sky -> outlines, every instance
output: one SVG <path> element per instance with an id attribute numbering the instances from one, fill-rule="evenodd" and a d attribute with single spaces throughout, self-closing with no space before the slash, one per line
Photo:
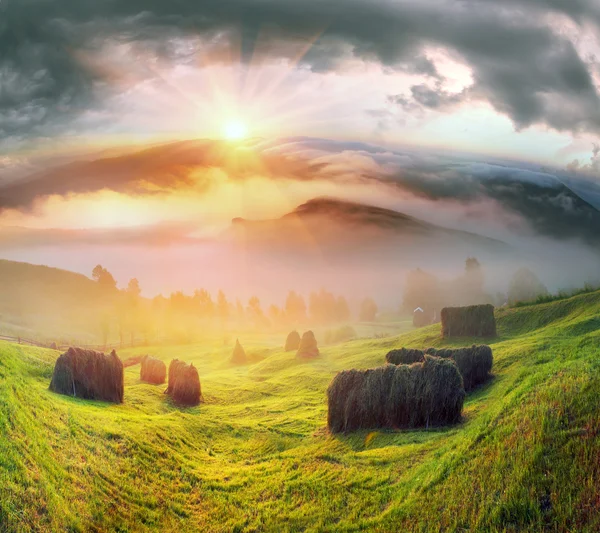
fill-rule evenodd
<path id="1" fill-rule="evenodd" d="M 117 272 L 120 284 L 168 250 L 173 262 L 145 278 L 147 290 L 156 292 L 175 288 L 163 273 L 203 255 L 230 230 L 231 219 L 276 220 L 312 199 L 325 196 L 390 209 L 444 228 L 478 234 L 532 250 L 532 241 L 545 250 L 557 242 L 587 256 L 597 250 L 600 168 L 600 4 L 594 0 L 392 0 L 171 0 L 1 0 L 0 13 L 0 256 L 67 267 L 86 272 L 101 259 Z M 178 278 L 189 288 L 199 282 L 188 270 Z M 218 262 L 211 283 L 219 284 L 223 262 Z"/>

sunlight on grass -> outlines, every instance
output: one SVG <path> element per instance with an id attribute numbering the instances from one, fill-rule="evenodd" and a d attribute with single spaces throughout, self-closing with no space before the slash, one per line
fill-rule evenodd
<path id="1" fill-rule="evenodd" d="M 198 367 L 205 403 L 193 408 L 177 408 L 163 392 L 165 387 L 141 383 L 138 366 L 125 369 L 125 403 L 119 406 L 51 394 L 48 385 L 57 352 L 2 343 L 0 347 L 0 521 L 9 530 L 34 531 L 144 530 L 167 531 L 436 531 L 440 528 L 450 531 L 539 531 L 547 527 L 576 531 L 596 531 L 600 520 L 593 507 L 600 497 L 599 480 L 600 426 L 596 405 L 600 392 L 600 364 L 597 357 L 598 328 L 584 326 L 600 312 L 599 292 L 556 303 L 500 311 L 498 318 L 500 336 L 494 343 L 494 379 L 468 396 L 461 425 L 424 431 L 364 431 L 333 437 L 327 433 L 325 390 L 337 370 L 378 366 L 390 347 L 444 345 L 439 336 L 439 325 L 413 331 L 392 339 L 365 339 L 321 348 L 321 358 L 302 362 L 259 335 L 242 340 L 251 363 L 241 366 L 230 365 L 231 347 L 216 339 L 201 344 L 139 348 L 122 351 L 121 358 L 148 352 L 167 363 L 177 357 Z"/>

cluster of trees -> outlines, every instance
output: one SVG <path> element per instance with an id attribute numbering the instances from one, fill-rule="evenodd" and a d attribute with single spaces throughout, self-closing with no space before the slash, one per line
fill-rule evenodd
<path id="1" fill-rule="evenodd" d="M 509 282 L 507 293 L 497 293 L 493 295 L 485 292 L 485 272 L 479 261 L 472 257 L 466 260 L 464 271 L 456 278 L 449 280 L 441 280 L 433 274 L 419 269 L 408 272 L 406 279 L 403 306 L 404 312 L 412 312 L 419 307 L 428 312 L 439 315 L 439 311 L 446 306 L 460 306 L 489 303 L 499 306 L 524 301 L 529 301 L 548 294 L 548 290 L 539 279 L 535 273 L 526 268 L 521 268 L 514 273 Z"/>
<path id="2" fill-rule="evenodd" d="M 205 289 L 197 289 L 191 295 L 180 291 L 174 292 L 167 297 L 160 295 L 152 299 L 144 299 L 138 279 L 131 279 L 125 289 L 119 291 L 113 276 L 102 265 L 97 265 L 92 272 L 93 279 L 109 293 L 115 294 L 117 311 L 104 314 L 101 321 L 101 333 L 104 342 L 115 337 L 116 330 L 121 341 L 142 337 L 146 339 L 159 336 L 184 336 L 189 332 L 198 329 L 199 322 L 210 323 L 214 326 L 233 324 L 238 328 L 246 325 L 257 329 L 293 327 L 305 324 L 318 325 L 328 325 L 347 322 L 353 318 L 348 302 L 344 296 L 334 294 L 324 289 L 310 293 L 308 303 L 302 295 L 292 290 L 288 294 L 283 307 L 273 304 L 264 308 L 258 296 L 253 296 L 245 303 L 239 299 L 231 300 L 220 290 L 215 298 Z M 361 321 L 374 321 L 378 311 L 377 306 L 371 298 L 366 298 L 361 303 L 358 316 Z"/>

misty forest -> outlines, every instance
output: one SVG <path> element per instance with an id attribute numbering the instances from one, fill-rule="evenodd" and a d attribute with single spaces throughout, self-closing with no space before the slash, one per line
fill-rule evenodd
<path id="1" fill-rule="evenodd" d="M 109 532 L 367 532 L 596 533 L 600 530 L 600 68 L 600 4 L 595 0 L 220 0 L 132 1 L 0 0 L 0 533 Z"/>

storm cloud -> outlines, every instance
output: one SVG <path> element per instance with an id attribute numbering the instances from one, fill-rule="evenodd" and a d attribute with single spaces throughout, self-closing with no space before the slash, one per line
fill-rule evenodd
<path id="1" fill-rule="evenodd" d="M 406 98 L 416 106 L 439 109 L 465 101 L 485 101 L 512 120 L 518 129 L 539 124 L 566 131 L 600 132 L 600 98 L 591 74 L 591 65 L 564 33 L 547 15 L 554 12 L 578 26 L 599 21 L 598 7 L 590 0 L 512 0 L 508 2 L 470 1 L 398 2 L 362 0 L 303 1 L 279 0 L 177 0 L 173 1 L 71 0 L 6 0 L 0 6 L 0 136 L 6 140 L 45 136 L 67 131 L 76 116 L 100 106 L 111 85 L 102 70 L 90 68 L 83 56 L 99 51 L 106 42 L 133 43 L 175 62 L 191 62 L 195 47 L 178 46 L 179 39 L 200 39 L 202 46 L 215 47 L 224 41 L 240 44 L 245 63 L 260 50 L 272 59 L 289 58 L 291 54 L 288 44 L 321 35 L 301 60 L 301 65 L 320 72 L 338 68 L 347 58 L 376 62 L 393 71 L 421 74 L 426 80 L 413 86 Z M 426 50 L 431 47 L 442 47 L 472 71 L 472 84 L 458 97 L 446 92 L 444 80 Z M 268 27 L 271 43 L 262 41 L 262 50 L 257 45 L 257 35 Z"/>

